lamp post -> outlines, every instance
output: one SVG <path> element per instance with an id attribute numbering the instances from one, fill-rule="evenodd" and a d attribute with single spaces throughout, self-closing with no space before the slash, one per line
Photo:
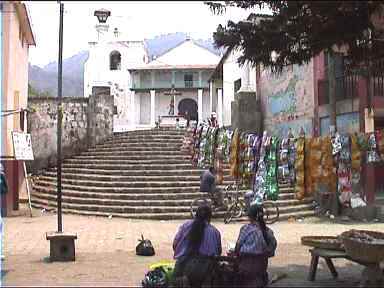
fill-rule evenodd
<path id="1" fill-rule="evenodd" d="M 108 18 L 111 14 L 111 12 L 107 10 L 102 8 L 102 9 L 97 10 L 94 12 L 94 16 L 96 16 L 98 20 L 99 24 L 96 25 L 96 29 L 98 33 L 98 40 L 100 40 L 100 34 L 104 32 L 102 31 L 108 31 L 108 27 L 109 27 L 106 23 L 106 22 Z"/>
<path id="2" fill-rule="evenodd" d="M 46 233 L 46 238 L 50 243 L 50 261 L 75 261 L 75 249 L 74 240 L 77 239 L 77 235 L 68 233 L 63 234 L 62 215 L 62 175 L 61 171 L 62 161 L 62 149 L 61 145 L 62 131 L 62 120 L 63 116 L 62 97 L 62 63 L 63 41 L 63 24 L 64 4 L 58 1 L 60 6 L 59 36 L 58 71 L 58 96 L 57 113 L 58 118 L 57 125 L 57 211 L 58 227 L 57 232 L 50 232 Z"/>
<path id="3" fill-rule="evenodd" d="M 57 109 L 58 113 L 57 132 L 57 202 L 58 224 L 58 232 L 62 232 L 62 177 L 61 173 L 62 159 L 62 149 L 61 145 L 62 131 L 62 119 L 63 115 L 62 100 L 62 63 L 63 41 L 63 20 L 64 4 L 60 2 L 60 12 L 59 35 L 59 45 L 58 68 L 58 105 Z"/>

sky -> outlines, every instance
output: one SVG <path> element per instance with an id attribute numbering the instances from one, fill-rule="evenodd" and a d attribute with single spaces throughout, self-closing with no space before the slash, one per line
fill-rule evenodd
<path id="1" fill-rule="evenodd" d="M 111 29 L 117 27 L 126 40 L 144 40 L 158 35 L 177 32 L 185 32 L 190 33 L 191 37 L 197 39 L 210 39 L 218 24 L 225 25 L 229 19 L 236 22 L 247 17 L 251 11 L 238 8 L 231 8 L 223 15 L 214 15 L 203 1 L 124 1 L 117 2 L 109 1 L 86 2 L 78 1 L 61 1 L 64 3 L 63 58 L 68 58 L 81 51 L 88 49 L 88 42 L 96 39 L 95 25 L 97 24 L 97 19 L 93 14 L 96 9 L 104 8 L 110 10 L 111 14 L 107 22 Z M 32 27 L 36 42 L 36 47 L 30 46 L 29 62 L 33 65 L 43 66 L 53 61 L 57 61 L 58 53 L 59 9 L 58 1 L 25 1 L 29 12 Z"/>

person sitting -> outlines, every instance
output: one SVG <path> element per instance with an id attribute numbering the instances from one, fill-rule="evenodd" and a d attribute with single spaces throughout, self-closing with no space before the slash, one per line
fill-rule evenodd
<path id="1" fill-rule="evenodd" d="M 277 246 L 277 242 L 272 230 L 267 227 L 263 218 L 263 209 L 261 205 L 252 203 L 248 212 L 248 216 L 250 223 L 246 224 L 241 227 L 237 242 L 235 248 L 235 255 L 238 256 L 238 273 L 237 285 L 243 287 L 263 287 L 267 286 L 269 280 L 267 271 L 268 265 L 268 258 L 273 257 Z"/>
<path id="2" fill-rule="evenodd" d="M 219 207 L 223 206 L 223 194 L 220 189 L 216 187 L 216 179 L 215 174 L 216 172 L 215 167 L 211 166 L 201 174 L 200 179 L 200 192 L 207 192 L 211 194 L 215 205 Z"/>
<path id="3" fill-rule="evenodd" d="M 184 276 L 185 276 L 192 287 L 200 287 L 203 282 L 207 280 L 207 276 L 212 275 L 215 263 L 213 259 L 206 256 L 220 256 L 222 252 L 221 241 L 221 234 L 210 222 L 212 214 L 211 208 L 207 205 L 203 205 L 198 207 L 196 212 L 196 216 L 193 220 L 189 220 L 182 224 L 177 233 L 173 242 L 174 258 L 176 261 L 174 271 L 174 280 Z"/>

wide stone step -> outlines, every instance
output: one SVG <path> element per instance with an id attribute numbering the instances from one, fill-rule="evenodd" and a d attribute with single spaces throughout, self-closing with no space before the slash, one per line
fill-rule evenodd
<path id="1" fill-rule="evenodd" d="M 164 165 L 164 163 L 151 164 L 145 163 L 146 164 L 141 164 L 134 160 L 135 163 L 131 163 L 131 161 L 127 164 L 120 163 L 116 165 L 115 161 L 109 161 L 106 164 L 105 161 L 87 161 L 87 162 L 76 160 L 68 161 L 69 159 L 64 161 L 62 168 L 78 168 L 93 169 L 116 170 L 133 170 L 140 171 L 144 170 L 149 171 L 168 170 L 166 171 L 175 170 L 188 170 L 193 168 L 190 162 L 183 161 L 183 163 L 170 164 Z"/>
<path id="2" fill-rule="evenodd" d="M 61 210 L 65 213 L 79 215 L 89 216 L 112 217 L 133 219 L 150 220 L 166 220 L 187 219 L 191 219 L 190 212 L 175 212 L 153 213 L 120 213 L 112 212 L 90 211 L 73 209 L 69 209 L 65 207 Z M 285 213 L 281 213 L 279 218 L 279 222 L 284 221 L 290 218 L 312 217 L 316 214 L 311 210 L 302 211 L 291 213 L 289 212 Z M 33 203 L 34 208 L 53 210 L 52 212 L 56 212 L 56 202 L 49 206 L 45 204 Z M 214 212 L 212 216 L 215 222 L 221 222 L 224 214 L 224 212 Z M 248 219 L 244 216 L 243 218 L 233 219 L 231 223 L 236 223 L 240 222 L 247 223 Z"/>
<path id="3" fill-rule="evenodd" d="M 170 176 L 163 176 L 165 175 L 157 176 L 148 176 L 140 175 L 142 176 L 120 175 L 110 175 L 90 174 L 68 173 L 64 172 L 62 175 L 63 179 L 70 179 L 89 180 L 100 181 L 123 182 L 139 182 L 162 181 L 174 181 L 178 182 L 183 181 L 195 181 L 200 182 L 200 175 L 188 175 L 180 176 L 182 175 Z M 43 176 L 57 177 L 57 173 L 48 171 L 43 174 Z M 225 175 L 223 179 L 229 181 L 232 179 L 229 175 Z"/>
<path id="4" fill-rule="evenodd" d="M 113 159 L 99 159 L 87 158 L 83 159 L 74 158 L 70 159 L 64 160 L 64 163 L 75 163 L 84 165 L 91 164 L 113 164 L 117 166 L 124 165 L 137 165 L 138 169 L 142 169 L 151 164 L 162 164 L 165 170 L 165 166 L 171 165 L 182 164 L 186 164 L 185 168 L 186 167 L 192 168 L 189 159 L 155 159 L 137 160 L 133 159 L 129 160 Z"/>
<path id="5" fill-rule="evenodd" d="M 199 192 L 200 186 L 196 183 L 195 185 L 191 185 L 187 187 L 177 187 L 173 186 L 169 187 L 123 187 L 119 186 L 105 187 L 94 186 L 90 185 L 86 185 L 72 184 L 62 183 L 62 188 L 65 189 L 72 190 L 89 192 L 112 193 L 134 193 L 132 194 L 139 193 L 143 194 L 146 193 L 150 194 L 157 193 L 181 193 L 186 192 L 190 193 L 195 192 Z M 46 187 L 50 187 L 52 188 L 56 187 L 56 182 L 51 179 L 47 181 L 43 179 L 42 180 L 40 175 L 39 178 L 35 181 L 35 185 Z"/>
<path id="6" fill-rule="evenodd" d="M 185 155 L 176 152 L 175 155 L 163 154 L 155 154 L 151 155 L 145 154 L 137 155 L 130 153 L 124 152 L 122 153 L 82 153 L 81 155 L 75 156 L 71 159 L 86 159 L 109 160 L 136 160 L 140 161 L 157 160 L 175 161 L 182 160 L 189 160 L 190 156 Z"/>
<path id="7" fill-rule="evenodd" d="M 181 151 L 181 147 L 183 145 L 180 143 L 174 144 L 176 143 L 158 143 L 154 144 L 142 143 L 136 143 L 132 144 L 128 143 L 113 143 L 106 145 L 107 144 L 98 145 L 100 146 L 96 146 L 92 149 L 100 150 L 99 149 L 103 150 L 104 149 L 125 149 L 138 150 L 142 150 L 155 149 L 152 151 L 163 150 L 174 150 Z"/>
<path id="8" fill-rule="evenodd" d="M 98 211 L 110 213 L 133 213 L 137 214 L 154 213 L 162 213 L 189 212 L 191 207 L 187 206 L 160 206 L 156 207 L 152 206 L 119 206 L 92 204 L 82 204 L 62 202 L 62 208 L 67 209 L 83 210 L 92 211 Z M 56 207 L 56 201 L 45 200 L 36 198 L 34 197 L 32 203 L 37 204 Z"/>
<path id="9" fill-rule="evenodd" d="M 96 199 L 91 203 L 77 203 L 62 201 L 62 208 L 94 211 L 122 213 L 159 213 L 190 212 L 190 201 L 173 200 L 165 201 L 168 205 L 155 206 L 145 202 L 146 201 L 133 201 L 135 205 L 126 205 L 131 202 L 125 202 L 120 200 Z M 298 211 L 312 210 L 312 205 L 308 204 L 300 204 L 302 205 L 288 206 L 283 206 L 279 207 L 279 211 L 281 214 L 297 212 Z M 43 199 L 33 196 L 32 201 L 34 203 L 55 207 L 57 203 L 53 196 L 49 196 L 50 199 Z M 78 202 L 84 201 L 85 202 L 92 202 L 92 200 L 77 198 Z M 153 201 L 156 203 L 161 204 L 164 200 L 160 201 Z M 151 205 L 142 205 L 146 203 Z M 66 197 L 62 198 L 66 200 Z M 178 201 L 180 205 L 177 204 Z"/>
<path id="10" fill-rule="evenodd" d="M 146 143 L 150 145 L 159 145 L 167 143 L 175 145 L 181 145 L 182 143 L 182 139 L 134 139 L 123 138 L 119 139 L 115 139 L 107 141 L 104 142 L 105 145 L 124 144 L 137 144 Z"/>
<path id="11" fill-rule="evenodd" d="M 191 201 L 196 198 L 201 197 L 205 197 L 208 195 L 206 193 L 198 192 L 198 189 L 195 189 L 195 192 L 184 192 L 170 193 L 166 192 L 162 193 L 134 193 L 135 191 L 131 193 L 104 193 L 104 191 L 96 192 L 91 192 L 63 189 L 62 191 L 63 195 L 70 197 L 91 198 L 123 200 L 148 200 L 146 201 L 155 200 L 169 200 L 188 199 Z M 50 194 L 56 197 L 57 193 L 56 187 L 48 187 L 44 186 L 34 185 L 32 195 L 39 197 L 44 194 Z"/>
<path id="12" fill-rule="evenodd" d="M 153 181 L 149 182 L 145 181 L 134 181 L 136 182 L 128 181 L 108 181 L 84 180 L 74 179 L 70 179 L 63 177 L 62 182 L 64 184 L 68 184 L 81 186 L 85 186 L 114 187 L 183 187 L 196 186 L 200 181 Z M 42 180 L 56 184 L 56 177 L 48 176 L 39 176 L 39 180 Z M 223 185 L 229 185 L 232 181 L 223 181 Z"/>
<path id="13" fill-rule="evenodd" d="M 179 146 L 163 146 L 165 147 L 157 146 L 148 146 L 138 145 L 133 147 L 131 146 L 127 146 L 119 145 L 117 146 L 103 147 L 91 148 L 86 151 L 87 152 L 122 152 L 122 151 L 142 153 L 145 152 L 145 153 L 149 152 L 154 153 L 172 153 L 177 152 L 181 153 L 180 150 Z"/>
<path id="14" fill-rule="evenodd" d="M 160 150 L 133 150 L 116 147 L 115 148 L 107 149 L 101 149 L 88 151 L 81 153 L 81 156 L 116 156 L 121 155 L 130 156 L 132 155 L 148 157 L 149 156 L 158 156 L 162 155 L 167 156 L 172 155 L 179 156 L 183 156 L 186 158 L 190 158 L 191 156 L 174 149 Z"/>
<path id="15" fill-rule="evenodd" d="M 74 193 L 74 191 L 63 190 L 63 202 L 77 204 L 101 205 L 118 206 L 149 206 L 153 207 L 164 206 L 187 206 L 189 207 L 193 199 L 200 197 L 207 197 L 207 195 L 203 193 L 189 193 L 189 198 L 182 198 L 176 194 L 179 198 L 172 197 L 168 198 L 164 198 L 165 195 L 170 196 L 169 194 L 162 194 L 162 199 L 148 199 L 147 194 L 145 198 L 141 198 L 139 194 L 135 194 L 136 198 L 132 199 L 134 195 L 129 195 L 131 199 L 121 198 L 116 198 L 116 194 L 105 194 L 107 193 L 100 194 L 92 193 L 94 194 Z M 34 190 L 33 199 L 39 199 L 44 200 L 57 201 L 57 195 L 55 189 L 44 189 L 40 188 L 39 190 Z M 274 202 L 279 206 L 279 208 L 286 209 L 283 207 L 292 206 L 297 206 L 311 203 L 314 199 L 308 198 L 303 200 L 278 200 Z"/>
<path id="16" fill-rule="evenodd" d="M 183 175 L 181 176 L 188 175 L 200 175 L 205 170 L 201 169 L 191 169 L 169 170 L 124 170 L 100 169 L 94 168 L 96 169 L 90 169 L 79 167 L 71 167 L 63 166 L 62 172 L 66 173 L 89 174 L 109 175 L 124 176 L 171 176 Z M 56 171 L 56 168 L 52 168 L 48 171 L 52 172 Z M 224 174 L 229 174 L 229 170 L 224 170 Z"/>

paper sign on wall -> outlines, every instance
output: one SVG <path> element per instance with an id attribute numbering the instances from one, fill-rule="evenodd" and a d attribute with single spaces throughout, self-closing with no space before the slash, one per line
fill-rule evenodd
<path id="1" fill-rule="evenodd" d="M 10 132 L 12 133 L 12 137 L 14 150 L 15 159 L 18 160 L 34 160 L 33 152 L 32 148 L 31 135 L 27 133 L 15 132 Z"/>

